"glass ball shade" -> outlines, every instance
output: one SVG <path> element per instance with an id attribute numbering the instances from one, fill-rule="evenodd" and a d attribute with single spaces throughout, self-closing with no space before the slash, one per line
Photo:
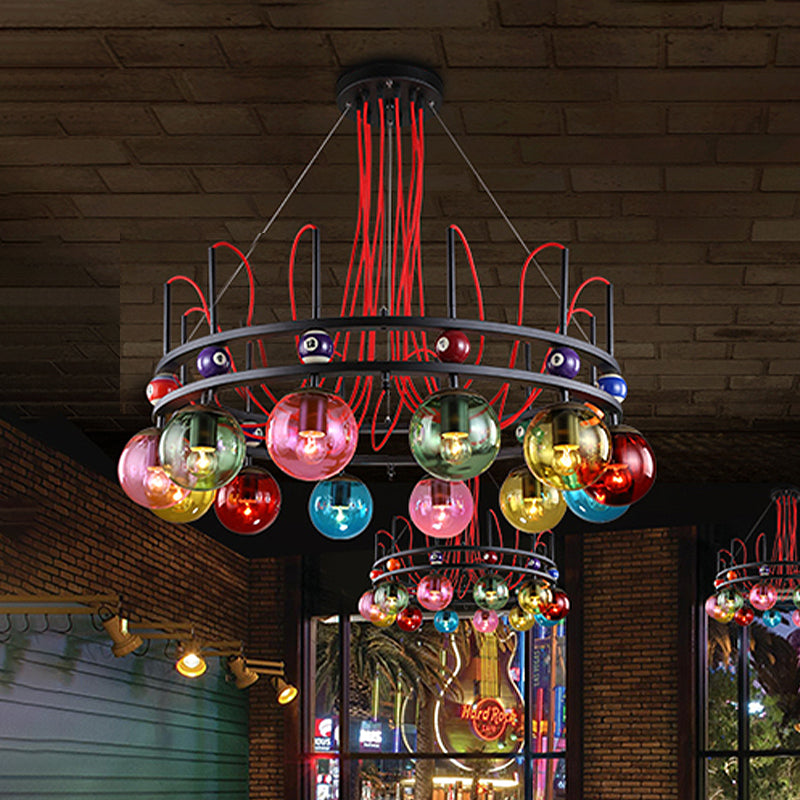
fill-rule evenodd
<path id="1" fill-rule="evenodd" d="M 534 614 L 535 623 L 541 626 L 546 628 L 550 628 L 554 627 L 558 625 L 560 621 L 558 620 L 551 620 L 546 617 L 542 614 L 538 612 Z"/>
<path id="2" fill-rule="evenodd" d="M 278 516 L 281 505 L 281 492 L 278 484 L 268 471 L 260 467 L 250 466 L 242 469 L 232 481 L 218 490 L 215 501 L 215 513 L 221 524 L 230 531 L 244 535 L 258 534 L 268 528 Z"/>
<path id="3" fill-rule="evenodd" d="M 495 631 L 499 623 L 499 617 L 495 610 L 478 609 L 473 616 L 473 626 L 476 631 L 483 633 L 491 633 Z"/>
<path id="4" fill-rule="evenodd" d="M 735 611 L 733 619 L 739 626 L 745 627 L 751 624 L 754 619 L 754 613 L 752 609 L 748 607 L 742 607 Z"/>
<path id="5" fill-rule="evenodd" d="M 376 605 L 383 611 L 394 616 L 408 606 L 409 602 L 409 594 L 406 588 L 402 584 L 392 581 L 381 583 L 374 591 L 374 600 Z"/>
<path id="6" fill-rule="evenodd" d="M 652 448 L 639 431 L 628 426 L 620 425 L 611 429 L 612 443 L 612 452 L 610 462 L 597 481 L 586 488 L 586 492 L 600 503 L 611 506 L 627 506 L 641 499 L 650 489 L 655 481 L 656 473 L 655 457 Z"/>
<path id="7" fill-rule="evenodd" d="M 561 520 L 566 512 L 567 505 L 560 492 L 556 489 L 541 482 L 524 466 L 513 470 L 508 474 L 500 488 L 499 496 L 500 508 L 506 520 L 517 529 L 529 533 L 538 533 L 555 527 Z"/>
<path id="8" fill-rule="evenodd" d="M 800 610 L 796 609 L 792 611 L 791 618 L 793 623 L 796 627 L 800 627 Z"/>
<path id="9" fill-rule="evenodd" d="M 379 627 L 387 627 L 393 623 L 395 618 L 394 615 L 389 614 L 382 610 L 374 600 L 374 591 L 370 590 L 362 594 L 358 604 L 358 609 L 361 616 Z"/>
<path id="10" fill-rule="evenodd" d="M 503 608 L 507 604 L 509 597 L 509 590 L 507 585 L 503 579 L 496 575 L 489 574 L 479 579 L 475 584 L 473 588 L 473 598 L 476 604 L 480 609 L 487 610 L 498 610 Z"/>
<path id="11" fill-rule="evenodd" d="M 800 587 L 796 587 L 792 592 L 791 599 L 796 608 L 800 609 Z"/>
<path id="12" fill-rule="evenodd" d="M 722 623 L 729 623 L 733 618 L 735 613 L 733 609 L 727 609 L 719 607 L 717 604 L 715 595 L 710 595 L 705 603 L 705 610 L 708 616 Z"/>
<path id="13" fill-rule="evenodd" d="M 736 592 L 729 589 L 723 589 L 716 593 L 716 602 L 719 607 L 724 608 L 731 608 L 735 611 L 742 607 L 744 604 L 744 598 Z"/>
<path id="14" fill-rule="evenodd" d="M 776 589 L 773 585 L 761 582 L 754 585 L 750 591 L 749 596 L 750 603 L 755 610 L 764 611 L 771 609 L 776 605 L 778 598 L 778 593 Z"/>
<path id="15" fill-rule="evenodd" d="M 610 506 L 600 503 L 585 489 L 563 492 L 563 497 L 567 506 L 578 518 L 591 523 L 600 524 L 612 521 L 619 518 L 628 510 L 629 506 Z"/>
<path id="16" fill-rule="evenodd" d="M 398 613 L 397 618 L 397 626 L 402 630 L 408 632 L 417 630 L 421 627 L 423 620 L 423 615 L 419 608 L 413 607 L 407 607 Z"/>
<path id="17" fill-rule="evenodd" d="M 173 416 L 162 432 L 159 445 L 159 455 L 161 462 L 173 481 L 180 486 L 197 491 L 207 491 L 216 489 L 230 482 L 242 467 L 246 453 L 246 441 L 241 426 L 231 415 L 218 410 L 201 406 L 191 406 L 181 410 Z"/>
<path id="18" fill-rule="evenodd" d="M 412 491 L 409 500 L 409 513 L 413 524 L 428 536 L 444 539 L 451 538 L 462 532 L 469 524 L 473 514 L 473 497 L 466 484 L 460 481 L 445 481 L 435 478 L 427 478 L 418 482 Z"/>
<path id="19" fill-rule="evenodd" d="M 570 491 L 587 487 L 600 477 L 611 456 L 611 436 L 608 429 L 597 414 L 585 405 L 569 402 L 552 405 L 535 416 L 530 422 L 524 439 L 523 450 L 526 463 L 533 474 L 546 484 L 562 491 Z"/>
<path id="20" fill-rule="evenodd" d="M 539 612 L 541 607 L 547 605 L 553 601 L 553 592 L 550 586 L 543 581 L 533 581 L 523 585 L 520 589 L 518 595 L 518 602 L 521 608 L 528 613 L 533 614 Z"/>
<path id="21" fill-rule="evenodd" d="M 522 632 L 531 629 L 535 623 L 535 617 L 517 606 L 515 606 L 508 612 L 508 622 L 511 628 L 517 631 Z"/>
<path id="22" fill-rule="evenodd" d="M 387 613 L 379 609 L 378 610 L 371 619 L 373 625 L 379 628 L 387 628 L 394 624 L 397 615 Z"/>
<path id="23" fill-rule="evenodd" d="M 346 402 L 336 395 L 316 389 L 307 389 L 287 395 L 280 400 L 271 411 L 266 431 L 266 441 L 269 454 L 274 463 L 287 474 L 298 479 L 308 481 L 320 481 L 334 476 L 345 468 L 355 453 L 358 441 L 358 427 L 352 411 Z"/>
<path id="24" fill-rule="evenodd" d="M 570 606 L 569 598 L 565 592 L 561 591 L 554 591 L 552 594 L 552 601 L 548 604 L 542 605 L 540 609 L 541 615 L 551 621 L 559 621 L 565 618 L 569 612 Z"/>
<path id="25" fill-rule="evenodd" d="M 187 496 L 188 491 L 174 484 L 161 465 L 158 454 L 160 431 L 152 427 L 141 431 L 131 438 L 125 446 L 118 461 L 118 476 L 121 487 L 128 497 L 136 503 L 150 509 L 167 508 L 175 505 Z"/>
<path id="26" fill-rule="evenodd" d="M 195 521 L 204 515 L 214 503 L 216 491 L 192 491 L 187 493 L 186 498 L 174 506 L 162 509 L 152 509 L 153 513 L 164 520 L 173 523 L 187 523 Z"/>
<path id="27" fill-rule="evenodd" d="M 459 618 L 456 612 L 449 610 L 443 610 L 436 613 L 433 620 L 435 629 L 441 633 L 451 633 L 455 632 L 459 624 Z"/>
<path id="28" fill-rule="evenodd" d="M 773 608 L 774 609 L 769 609 L 762 614 L 762 622 L 768 627 L 773 628 L 778 626 L 782 621 L 782 615 L 778 610 Z"/>
<path id="29" fill-rule="evenodd" d="M 366 529 L 372 519 L 373 509 L 372 497 L 366 485 L 362 481 L 347 475 L 341 474 L 333 478 L 321 481 L 312 490 L 309 501 L 309 516 L 314 527 L 327 538 L 338 540 L 346 540 L 356 537 Z"/>
<path id="30" fill-rule="evenodd" d="M 446 576 L 432 573 L 422 578 L 417 586 L 416 594 L 418 603 L 424 608 L 431 611 L 440 611 L 447 607 L 453 598 L 454 592 L 453 584 Z"/>
<path id="31" fill-rule="evenodd" d="M 422 468 L 435 477 L 448 481 L 461 481 L 475 477 L 485 471 L 495 459 L 500 449 L 500 427 L 496 413 L 484 398 L 472 392 L 448 389 L 440 391 L 428 397 L 414 412 L 409 425 L 409 443 L 413 457 Z"/>

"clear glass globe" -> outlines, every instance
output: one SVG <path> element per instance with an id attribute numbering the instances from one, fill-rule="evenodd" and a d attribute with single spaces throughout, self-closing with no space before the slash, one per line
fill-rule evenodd
<path id="1" fill-rule="evenodd" d="M 598 479 L 611 458 L 611 434 L 596 412 L 579 403 L 568 402 L 556 404 L 545 409 L 532 419 L 526 432 L 523 447 L 525 460 L 532 473 L 546 484 L 562 491 L 568 491 L 585 488 Z"/>
<path id="2" fill-rule="evenodd" d="M 427 535 L 437 538 L 451 538 L 462 532 L 469 524 L 473 514 L 474 505 L 472 495 L 465 483 L 458 481 L 445 481 L 435 478 L 427 478 L 418 482 L 412 491 L 409 500 L 409 514 L 414 525 Z"/>
<path id="3" fill-rule="evenodd" d="M 196 491 L 207 491 L 214 490 L 230 482 L 243 466 L 246 450 L 245 436 L 239 424 L 234 417 L 222 411 L 202 406 L 191 406 L 178 411 L 170 420 L 162 432 L 159 445 L 159 456 L 162 464 L 172 480 L 180 486 Z"/>
<path id="4" fill-rule="evenodd" d="M 162 466 L 158 454 L 160 431 L 152 426 L 141 431 L 131 438 L 125 446 L 118 461 L 118 476 L 121 487 L 128 497 L 138 504 L 150 509 L 167 508 L 175 505 L 187 496 L 188 491 L 174 484 Z"/>
<path id="5" fill-rule="evenodd" d="M 373 512 L 373 499 L 367 487 L 362 481 L 348 475 L 341 474 L 333 478 L 319 482 L 312 491 L 309 501 L 309 513 L 311 521 L 315 528 L 325 536 L 332 539 L 343 540 L 354 538 L 364 531 L 371 521 Z"/>
<path id="6" fill-rule="evenodd" d="M 165 521 L 176 523 L 187 523 L 195 521 L 204 515 L 214 503 L 216 492 L 212 491 L 194 491 L 188 492 L 186 498 L 172 507 L 161 509 L 152 509 L 153 513 Z"/>
<path id="7" fill-rule="evenodd" d="M 517 529 L 529 533 L 537 533 L 551 529 L 559 523 L 566 512 L 567 505 L 561 493 L 556 489 L 543 483 L 530 472 L 525 466 L 513 470 L 508 474 L 501 486 L 499 494 L 500 508 L 506 520 Z"/>
<path id="8" fill-rule="evenodd" d="M 266 530 L 277 518 L 281 505 L 281 494 L 279 486 L 272 475 L 264 468 L 250 466 L 242 469 L 232 481 L 218 490 L 215 502 L 215 512 L 221 524 L 232 532 L 244 535 L 253 535 Z"/>
<path id="9" fill-rule="evenodd" d="M 446 389 L 429 396 L 414 412 L 409 425 L 409 443 L 413 457 L 426 472 L 445 481 L 461 481 L 475 477 L 485 471 L 495 459 L 500 449 L 500 428 L 497 416 L 490 404 L 478 394 L 454 389 Z"/>
<path id="10" fill-rule="evenodd" d="M 266 441 L 270 458 L 285 473 L 300 480 L 319 481 L 332 477 L 342 471 L 352 459 L 358 445 L 358 426 L 349 405 L 337 395 L 317 389 L 306 389 L 284 396 L 271 411 L 266 430 Z"/>

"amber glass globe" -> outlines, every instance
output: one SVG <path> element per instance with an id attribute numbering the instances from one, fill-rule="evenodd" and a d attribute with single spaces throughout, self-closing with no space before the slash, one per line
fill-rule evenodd
<path id="1" fill-rule="evenodd" d="M 429 396 L 414 412 L 409 425 L 409 443 L 413 457 L 424 470 L 435 477 L 448 481 L 463 481 L 481 474 L 493 463 L 500 449 L 500 428 L 497 416 L 487 400 L 475 393 L 452 389 L 446 389 Z"/>
<path id="2" fill-rule="evenodd" d="M 192 406 L 177 412 L 163 430 L 159 445 L 159 456 L 162 464 L 172 480 L 180 486 L 196 491 L 214 490 L 230 482 L 243 466 L 246 450 L 246 441 L 241 427 L 234 417 L 222 411 L 202 406 Z"/>
<path id="3" fill-rule="evenodd" d="M 172 507 L 161 509 L 152 509 L 153 513 L 165 521 L 176 523 L 187 523 L 195 521 L 204 515 L 214 503 L 216 491 L 189 491 L 186 498 Z"/>
<path id="4" fill-rule="evenodd" d="M 582 404 L 568 402 L 553 405 L 543 410 L 532 419 L 526 432 L 523 447 L 525 460 L 531 472 L 544 483 L 562 491 L 581 489 L 593 483 L 598 479 L 611 458 L 611 434 L 596 412 Z"/>
<path id="5" fill-rule="evenodd" d="M 536 533 L 553 528 L 560 522 L 566 511 L 566 503 L 559 491 L 536 478 L 525 466 L 513 470 L 508 474 L 500 488 L 499 499 L 501 510 L 506 520 L 517 529 L 529 533 Z"/>

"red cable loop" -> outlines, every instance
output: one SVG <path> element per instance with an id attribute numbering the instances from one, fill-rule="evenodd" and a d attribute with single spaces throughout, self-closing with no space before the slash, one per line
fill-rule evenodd
<path id="1" fill-rule="evenodd" d="M 212 250 L 221 247 L 227 247 L 239 256 L 247 271 L 249 286 L 249 297 L 247 323 L 248 326 L 252 325 L 252 320 L 254 309 L 254 281 L 251 266 L 246 256 L 236 247 L 225 241 L 221 241 L 212 245 Z"/>
<path id="2" fill-rule="evenodd" d="M 198 295 L 202 305 L 202 312 L 210 326 L 210 314 L 206 300 L 206 299 L 202 291 L 196 282 L 187 276 L 181 275 L 176 275 L 167 280 L 167 284 L 171 284 L 175 281 L 182 280 L 190 284 L 194 288 Z"/>

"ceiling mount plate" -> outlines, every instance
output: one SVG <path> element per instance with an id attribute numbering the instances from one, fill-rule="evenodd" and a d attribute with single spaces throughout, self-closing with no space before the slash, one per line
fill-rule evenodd
<path id="1" fill-rule="evenodd" d="M 355 117 L 356 108 L 367 104 L 370 123 L 377 120 L 378 99 L 382 98 L 385 104 L 392 102 L 399 103 L 402 124 L 408 124 L 410 117 L 410 103 L 414 103 L 417 108 L 422 107 L 426 116 L 434 109 L 438 110 L 441 106 L 443 97 L 443 85 L 440 77 L 434 72 L 425 68 L 403 62 L 373 62 L 349 70 L 341 76 L 336 85 L 337 105 L 343 111 L 350 105 L 349 115 Z"/>

